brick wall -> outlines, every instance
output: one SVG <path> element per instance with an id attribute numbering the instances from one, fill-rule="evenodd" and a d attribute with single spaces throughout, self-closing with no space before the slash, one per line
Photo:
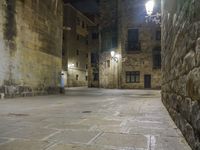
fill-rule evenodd
<path id="1" fill-rule="evenodd" d="M 199 13 L 200 7 L 200 0 L 163 0 L 162 5 L 163 12 L 162 13 L 163 18 L 162 29 L 162 65 L 162 79 L 163 77 L 162 86 L 162 99 L 168 110 L 178 127 L 179 127 L 189 143 L 194 150 L 200 150 L 200 17 Z"/>

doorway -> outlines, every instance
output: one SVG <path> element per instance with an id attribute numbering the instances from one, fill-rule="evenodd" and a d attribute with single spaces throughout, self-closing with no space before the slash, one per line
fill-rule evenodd
<path id="1" fill-rule="evenodd" d="M 149 89 L 151 88 L 151 75 L 144 75 L 144 88 Z"/>

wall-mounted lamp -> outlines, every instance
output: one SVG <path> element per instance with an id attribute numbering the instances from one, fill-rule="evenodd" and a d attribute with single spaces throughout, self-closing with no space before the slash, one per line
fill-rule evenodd
<path id="1" fill-rule="evenodd" d="M 111 51 L 111 55 L 112 59 L 116 62 L 118 62 L 120 57 L 120 54 L 116 54 L 116 52 L 115 51 Z"/>
<path id="2" fill-rule="evenodd" d="M 152 15 L 154 8 L 155 2 L 152 0 L 149 1 L 145 4 L 147 15 L 150 15 L 148 16 Z"/>
<path id="3" fill-rule="evenodd" d="M 68 26 L 67 27 L 63 27 L 63 30 L 70 31 L 72 30 L 72 28 Z"/>
<path id="4" fill-rule="evenodd" d="M 115 55 L 115 51 L 111 51 L 111 57 L 114 57 Z"/>
<path id="5" fill-rule="evenodd" d="M 155 1 L 154 0 L 150 0 L 145 4 L 147 16 L 145 16 L 147 24 L 149 22 L 153 22 L 157 24 L 161 24 L 161 13 L 157 12 L 154 14 L 153 14 L 155 3 Z"/>
<path id="6" fill-rule="evenodd" d="M 73 64 L 68 64 L 68 68 L 72 68 L 76 66 Z"/>

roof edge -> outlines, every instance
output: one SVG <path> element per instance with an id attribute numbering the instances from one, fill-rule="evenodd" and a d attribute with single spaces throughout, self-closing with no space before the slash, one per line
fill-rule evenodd
<path id="1" fill-rule="evenodd" d="M 75 10 L 77 12 L 82 16 L 88 20 L 92 25 L 92 26 L 96 26 L 96 23 L 95 23 L 91 20 L 79 10 L 77 9 L 73 6 L 71 5 L 73 4 L 68 3 L 64 3 L 64 6 L 68 6 Z"/>

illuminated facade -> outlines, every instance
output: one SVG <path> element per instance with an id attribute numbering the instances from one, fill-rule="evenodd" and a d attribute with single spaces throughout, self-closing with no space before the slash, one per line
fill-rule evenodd
<path id="1" fill-rule="evenodd" d="M 83 14 L 71 5 L 67 3 L 68 4 L 64 4 L 64 18 L 63 23 L 64 21 L 63 30 L 63 52 L 62 54 L 63 60 L 62 64 L 64 73 L 65 86 L 68 87 L 73 87 L 88 86 L 88 71 L 90 52 L 89 40 L 88 36 L 89 34 L 89 30 L 88 30 L 90 26 L 95 26 L 95 23 L 94 23 L 88 18 Z"/>
<path id="2" fill-rule="evenodd" d="M 124 89 L 146 88 L 150 89 L 151 88 L 156 89 L 160 88 L 161 84 L 161 33 L 160 26 L 153 23 L 146 23 L 145 17 L 146 15 L 145 5 L 145 1 L 125 0 L 114 0 L 110 1 L 100 0 L 100 10 L 101 18 L 100 25 L 101 41 L 100 72 L 100 87 L 109 88 L 126 88 Z M 112 58 L 111 51 L 115 51 L 115 54 L 118 55 L 118 60 Z"/>

